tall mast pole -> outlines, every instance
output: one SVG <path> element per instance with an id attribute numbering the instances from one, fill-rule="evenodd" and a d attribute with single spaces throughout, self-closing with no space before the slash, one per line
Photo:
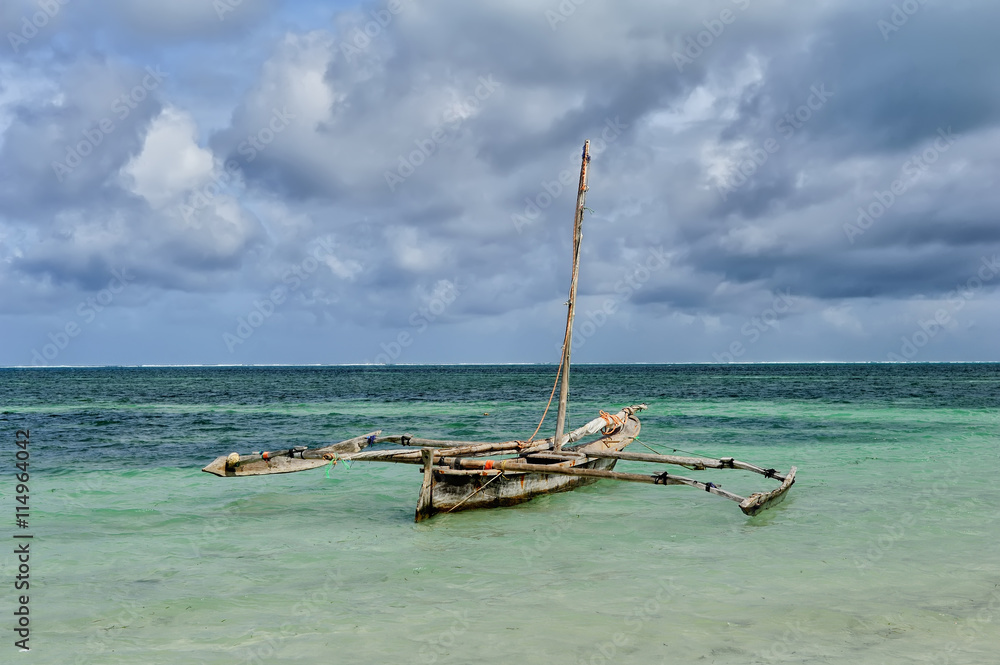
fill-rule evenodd
<path id="1" fill-rule="evenodd" d="M 574 230 L 572 274 L 569 294 L 567 320 L 561 364 L 562 371 L 554 446 L 556 450 L 561 449 L 563 442 L 565 422 L 568 400 L 570 360 L 579 268 L 580 249 L 582 238 L 582 224 L 586 198 L 588 175 L 588 168 L 590 159 L 589 148 L 589 139 L 583 146 L 582 160 L 574 224 Z"/>

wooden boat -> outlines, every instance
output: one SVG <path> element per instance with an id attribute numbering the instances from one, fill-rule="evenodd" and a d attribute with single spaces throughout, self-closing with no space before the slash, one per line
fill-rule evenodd
<path id="1" fill-rule="evenodd" d="M 553 390 L 536 432 L 525 441 L 516 440 L 493 443 L 420 439 L 410 435 L 382 436 L 376 431 L 319 449 L 298 448 L 240 456 L 237 452 L 216 459 L 202 470 L 223 477 L 295 472 L 345 460 L 417 464 L 423 465 L 423 478 L 414 519 L 418 522 L 441 512 L 511 506 L 544 494 L 566 491 L 604 479 L 665 485 L 686 485 L 738 502 L 743 513 L 752 516 L 782 500 L 795 479 L 795 466 L 787 475 L 729 458 L 707 458 L 624 452 L 625 448 L 637 438 L 641 427 L 637 414 L 646 408 L 645 404 L 627 406 L 612 414 L 601 411 L 600 416 L 572 432 L 564 433 L 568 398 L 570 361 L 584 211 L 590 158 L 588 141 L 584 144 L 574 226 L 573 261 L 562 355 Z M 780 482 L 779 488 L 745 497 L 728 492 L 712 482 L 702 482 L 665 472 L 650 474 L 624 473 L 613 471 L 618 460 L 678 465 L 694 470 L 715 469 L 740 469 L 757 473 Z M 560 391 L 554 436 L 535 442 L 558 385 Z M 372 445 L 401 445 L 403 450 L 363 450 Z M 579 443 L 584 437 L 599 435 L 596 439 Z"/>
<path id="2" fill-rule="evenodd" d="M 619 452 L 638 436 L 641 426 L 636 414 L 646 405 L 635 405 L 623 409 L 612 417 L 595 419 L 568 437 L 570 443 L 601 428 L 603 436 L 593 441 L 563 448 L 561 453 L 548 450 L 550 441 L 543 442 L 541 451 L 520 451 L 514 460 L 491 460 L 454 458 L 449 466 L 424 464 L 425 473 L 416 511 L 416 520 L 420 521 L 439 512 L 507 506 L 525 502 L 539 495 L 570 490 L 598 481 L 597 477 L 579 474 L 558 474 L 550 472 L 555 468 L 570 470 L 612 470 L 617 462 L 614 458 L 588 457 L 587 452 Z M 517 464 L 544 467 L 546 472 L 514 469 Z"/>

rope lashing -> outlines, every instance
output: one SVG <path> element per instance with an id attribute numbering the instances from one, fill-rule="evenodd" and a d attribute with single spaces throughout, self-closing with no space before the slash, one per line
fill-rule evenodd
<path id="1" fill-rule="evenodd" d="M 326 468 L 326 472 L 325 474 L 326 478 L 330 478 L 330 472 L 332 468 L 336 466 L 341 459 L 336 453 L 327 453 L 323 455 L 323 458 L 329 460 L 330 464 Z M 347 460 L 342 460 L 345 461 L 345 465 L 350 471 L 351 467 L 351 463 Z"/>
<path id="2" fill-rule="evenodd" d="M 773 468 L 769 468 L 764 471 L 764 477 L 767 478 L 773 478 L 777 472 L 777 470 Z"/>
<path id="3" fill-rule="evenodd" d="M 714 483 L 708 482 L 706 483 L 705 484 L 705 491 L 709 493 L 712 488 L 719 488 Z"/>
<path id="4" fill-rule="evenodd" d="M 654 484 L 659 484 L 668 485 L 667 481 L 669 478 L 669 474 L 666 472 L 660 472 L 662 473 L 652 475 L 654 479 Z"/>
<path id="5" fill-rule="evenodd" d="M 605 421 L 606 425 L 601 431 L 603 435 L 607 436 L 612 434 L 620 429 L 624 425 L 624 421 L 616 415 L 608 413 L 602 410 L 601 410 L 598 415 Z"/>
<path id="6" fill-rule="evenodd" d="M 376 435 L 372 434 L 367 437 L 367 443 L 368 445 L 372 445 L 375 443 L 376 439 Z"/>
<path id="7" fill-rule="evenodd" d="M 400 438 L 400 445 L 408 445 L 412 438 L 411 436 L 403 434 Z"/>

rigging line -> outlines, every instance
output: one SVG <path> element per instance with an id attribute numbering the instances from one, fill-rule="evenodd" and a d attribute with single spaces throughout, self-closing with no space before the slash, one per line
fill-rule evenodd
<path id="1" fill-rule="evenodd" d="M 455 510 L 463 504 L 481 491 L 485 489 L 488 485 L 498 478 L 504 475 L 502 471 L 498 473 L 492 478 L 488 481 L 479 488 L 467 496 L 461 501 L 446 512 L 449 513 Z"/>
<path id="2" fill-rule="evenodd" d="M 525 443 L 531 443 L 543 424 L 552 401 L 557 387 L 559 383 L 559 379 L 564 366 L 566 345 L 569 336 L 570 324 L 567 319 L 566 330 L 564 334 L 564 340 L 560 357 L 560 361 L 555 378 L 552 390 L 547 404 L 540 421 L 534 432 Z"/>
<path id="3" fill-rule="evenodd" d="M 665 444 L 650 444 L 668 448 L 674 452 L 679 452 L 699 457 L 703 457 L 709 459 L 716 459 L 715 457 L 701 453 L 694 452 L 672 447 Z M 657 454 L 662 454 L 662 452 L 653 449 L 644 442 L 637 438 L 632 441 L 639 443 Z"/>
<path id="4" fill-rule="evenodd" d="M 661 452 L 656 450 L 637 438 L 633 439 L 633 441 L 639 443 L 646 448 L 655 454 L 662 454 Z"/>

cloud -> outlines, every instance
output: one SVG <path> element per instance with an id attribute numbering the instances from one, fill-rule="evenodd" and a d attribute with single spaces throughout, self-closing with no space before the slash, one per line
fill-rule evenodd
<path id="1" fill-rule="evenodd" d="M 635 339 L 638 359 L 710 359 L 747 320 L 766 309 L 776 293 L 790 289 L 802 305 L 751 350 L 762 357 L 788 350 L 803 358 L 883 356 L 884 340 L 912 329 L 910 304 L 944 298 L 978 271 L 982 258 L 1000 252 L 996 220 L 1000 103 L 992 32 L 1000 7 L 928 2 L 887 40 L 877 24 L 892 9 L 854 0 L 805 5 L 786 2 L 584 3 L 554 22 L 559 3 L 501 2 L 376 3 L 335 7 L 311 2 L 284 5 L 246 0 L 219 21 L 211 3 L 184 2 L 150 8 L 130 0 L 106 0 L 101 31 L 73 7 L 26 51 L 0 59 L 0 283 L 28 288 L 49 308 L 107 280 L 106 272 L 127 256 L 150 298 L 190 296 L 192 309 L 210 291 L 241 312 L 303 261 L 318 238 L 331 238 L 337 247 L 262 333 L 240 347 L 243 354 L 271 334 L 295 338 L 299 314 L 318 326 L 393 331 L 445 281 L 463 288 L 440 325 L 504 331 L 500 349 L 522 334 L 526 358 L 546 361 L 548 349 L 525 338 L 559 326 L 569 270 L 570 235 L 581 141 L 594 140 L 580 288 L 590 303 L 616 297 L 615 286 L 650 247 L 663 247 L 671 262 L 623 300 L 617 320 L 587 340 L 586 354 L 621 353 L 601 337 Z M 59 171 L 106 117 L 114 122 L 77 168 Z M 371 356 L 366 333 L 337 346 L 346 360 Z M 166 76 L 137 100 L 131 97 L 151 69 Z M 682 338 L 667 351 L 653 341 L 662 328 Z M 676 57 L 701 37 L 701 51 L 682 67 Z M 986 313 L 976 317 L 978 331 L 999 324 Z M 9 25 L 20 17 L 8 4 L 0 17 Z M 472 345 L 456 344 L 453 359 L 465 359 Z M 977 295 L 977 304 L 994 297 L 992 282 Z M 734 20 L 712 28 L 725 9 Z M 943 150 L 941 131 L 955 139 Z"/>
<path id="2" fill-rule="evenodd" d="M 196 142 L 196 127 L 190 115 L 168 106 L 151 124 L 145 138 L 142 150 L 121 171 L 128 181 L 128 187 L 132 192 L 141 196 L 154 208 L 159 208 L 169 202 L 176 202 L 177 198 L 203 183 L 210 176 L 213 166 L 213 157 L 211 152 L 198 146 Z"/>

